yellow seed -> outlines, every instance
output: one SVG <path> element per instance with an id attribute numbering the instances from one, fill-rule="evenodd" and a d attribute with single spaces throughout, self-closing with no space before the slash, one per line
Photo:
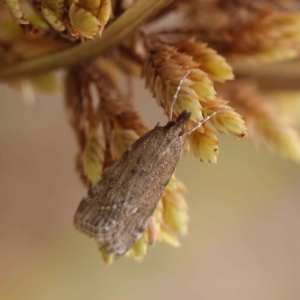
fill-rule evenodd
<path id="1" fill-rule="evenodd" d="M 25 16 L 22 11 L 18 0 L 4 0 L 6 5 L 8 8 L 11 14 L 16 21 L 21 24 L 29 24 L 29 22 L 27 18 Z"/>
<path id="2" fill-rule="evenodd" d="M 98 19 L 100 23 L 101 27 L 99 34 L 101 35 L 102 32 L 104 28 L 112 14 L 111 0 L 102 0 L 101 2 L 101 6 L 98 15 Z"/>
<path id="3" fill-rule="evenodd" d="M 93 15 L 97 17 L 98 15 L 98 14 L 100 7 L 101 1 L 99 0 L 85 0 L 83 4 L 83 8 L 88 11 L 92 13 L 92 15 Z"/>
<path id="4" fill-rule="evenodd" d="M 69 15 L 71 24 L 76 31 L 84 37 L 88 39 L 92 39 L 96 36 L 99 31 L 99 26 L 97 18 L 94 16 L 89 12 L 82 8 L 77 9 L 75 4 L 73 3 L 72 3 L 69 10 Z"/>
<path id="5" fill-rule="evenodd" d="M 64 31 L 66 28 L 59 16 L 51 10 L 47 8 L 43 8 L 42 6 L 42 12 L 45 18 L 54 29 L 60 32 Z"/>

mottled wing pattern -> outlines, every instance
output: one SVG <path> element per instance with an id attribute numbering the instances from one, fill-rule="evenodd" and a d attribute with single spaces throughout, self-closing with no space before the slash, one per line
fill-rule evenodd
<path id="1" fill-rule="evenodd" d="M 134 176 L 136 165 L 132 163 L 133 159 L 138 165 L 142 166 L 146 164 L 150 156 L 153 155 L 153 148 L 149 145 L 155 135 L 159 139 L 163 138 L 152 130 L 139 139 L 143 143 L 134 143 L 92 186 L 89 190 L 87 195 L 81 202 L 76 212 L 74 221 L 76 226 L 79 229 L 92 236 L 96 236 L 99 230 L 99 226 L 105 223 L 107 215 L 115 208 L 114 204 L 119 201 L 118 190 L 120 190 L 121 186 L 129 183 Z M 141 152 L 141 144 L 143 148 Z"/>
<path id="2" fill-rule="evenodd" d="M 170 143 L 168 148 L 162 153 L 158 153 L 145 165 L 136 173 L 136 177 L 143 179 L 141 180 L 137 180 L 134 185 L 130 184 L 125 185 L 118 193 L 122 200 L 120 211 L 121 212 L 118 219 L 113 236 L 109 236 L 108 243 L 103 245 L 108 253 L 113 252 L 119 255 L 126 253 L 127 251 L 141 235 L 147 226 L 161 196 L 169 180 L 175 169 L 176 165 L 181 153 L 182 145 L 182 140 L 179 138 Z M 101 242 L 101 235 L 97 239 L 100 244 Z M 163 180 L 160 173 L 164 173 Z M 169 176 L 164 176 L 166 172 Z"/>
<path id="3" fill-rule="evenodd" d="M 75 224 L 77 228 L 91 236 L 95 237 L 99 247 L 109 253 L 113 253 L 117 256 L 125 254 L 130 247 L 134 244 L 146 227 L 167 184 L 176 166 L 181 153 L 183 141 L 181 135 L 184 125 L 190 114 L 187 114 L 175 123 L 169 123 L 164 127 L 157 127 L 150 131 L 134 143 L 111 168 L 106 171 L 103 175 L 90 189 L 87 196 L 82 200 L 75 215 Z"/>

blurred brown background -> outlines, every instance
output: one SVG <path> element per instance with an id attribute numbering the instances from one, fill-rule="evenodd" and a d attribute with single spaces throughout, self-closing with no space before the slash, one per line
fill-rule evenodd
<path id="1" fill-rule="evenodd" d="M 25 105 L 20 93 L 0 85 L 0 144 L 0 234 L 1 238 L 0 259 L 0 298 L 40 300 L 57 299 L 69 300 L 90 299 L 152 299 L 269 300 L 300 300 L 299 284 L 300 254 L 299 226 L 300 208 L 299 166 L 269 153 L 264 149 L 256 149 L 250 139 L 238 141 L 232 136 L 221 137 L 219 161 L 217 165 L 206 166 L 190 156 L 182 157 L 177 170 L 178 177 L 185 183 L 189 190 L 186 197 L 190 207 L 190 217 L 189 236 L 181 239 L 182 247 L 177 249 L 159 243 L 151 249 L 142 264 L 126 257 L 105 268 L 94 241 L 76 231 L 72 224 L 73 215 L 79 202 L 86 192 L 75 171 L 74 160 L 76 149 L 75 139 L 66 118 L 62 96 L 37 95 L 38 100 L 33 108 Z M 165 125 L 166 120 L 154 101 L 142 89 L 142 82 L 136 96 L 137 107 L 152 127 L 159 121 Z"/>

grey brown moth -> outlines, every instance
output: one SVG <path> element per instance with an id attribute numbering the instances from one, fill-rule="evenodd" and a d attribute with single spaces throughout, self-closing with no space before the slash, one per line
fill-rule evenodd
<path id="1" fill-rule="evenodd" d="M 185 136 L 198 128 L 218 111 L 203 120 L 189 131 L 185 130 L 185 125 L 191 115 L 187 111 L 183 111 L 175 121 L 168 122 L 167 126 L 157 126 L 137 140 L 90 188 L 87 195 L 80 203 L 75 215 L 74 221 L 76 228 L 90 236 L 94 237 L 100 249 L 117 257 L 124 255 L 134 244 L 139 238 L 145 229 L 175 169 L 182 151 Z"/>

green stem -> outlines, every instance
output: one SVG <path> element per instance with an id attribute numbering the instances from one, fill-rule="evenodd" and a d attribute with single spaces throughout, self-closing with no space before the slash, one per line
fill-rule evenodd
<path id="1" fill-rule="evenodd" d="M 26 60 L 1 67 L 0 72 L 0 79 L 6 79 L 27 76 L 38 73 L 42 73 L 65 67 L 70 67 L 93 59 L 109 49 L 118 45 L 127 37 L 134 32 L 148 19 L 156 13 L 167 4 L 170 0 L 138 0 L 103 32 L 103 37 L 57 52 Z"/>

